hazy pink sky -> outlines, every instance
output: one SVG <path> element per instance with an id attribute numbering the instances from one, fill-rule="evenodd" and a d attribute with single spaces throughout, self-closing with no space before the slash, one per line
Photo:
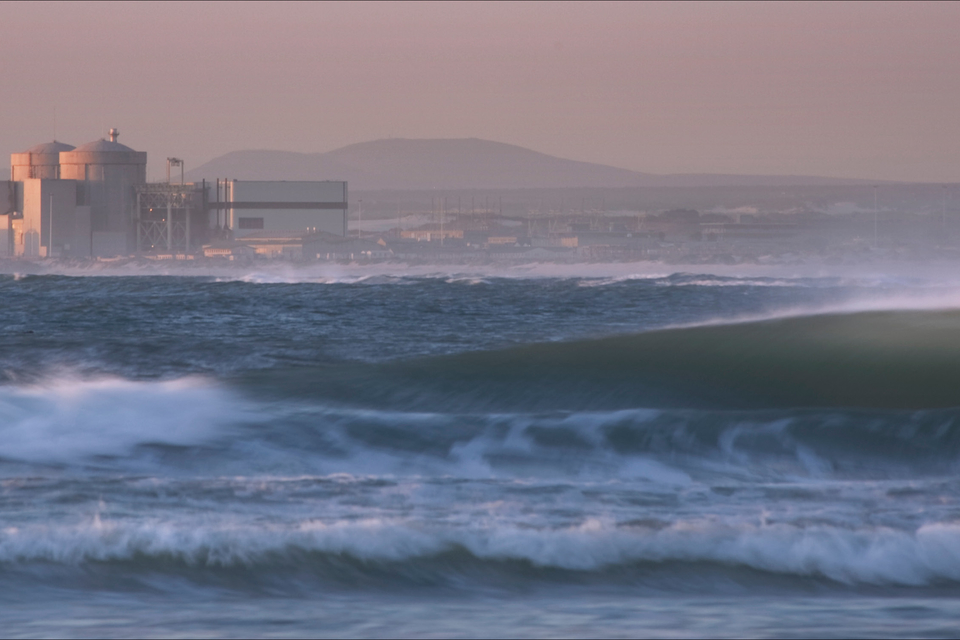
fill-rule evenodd
<path id="1" fill-rule="evenodd" d="M 149 153 L 151 176 L 160 174 L 166 155 L 184 157 L 188 169 L 234 149 L 263 148 L 315 152 L 382 137 L 478 137 L 521 145 L 551 154 L 655 173 L 702 172 L 815 175 L 960 182 L 960 3 L 505 4 L 304 4 L 125 3 L 0 3 L 0 69 L 0 150 L 5 155 L 53 138 L 55 110 L 58 138 L 76 145 L 102 136 L 105 127 L 119 127 L 122 142 Z"/>

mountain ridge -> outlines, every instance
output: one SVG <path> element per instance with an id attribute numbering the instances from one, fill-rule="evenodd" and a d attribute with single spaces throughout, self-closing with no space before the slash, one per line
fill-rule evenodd
<path id="1" fill-rule="evenodd" d="M 357 143 L 322 153 L 307 153 L 266 149 L 233 151 L 218 157 L 188 172 L 187 177 L 192 180 L 223 178 L 246 180 L 347 180 L 353 190 L 500 189 L 587 187 L 647 187 L 847 185 L 873 184 L 879 181 L 792 175 L 677 174 L 651 174 L 600 164 L 560 158 L 516 145 L 474 138 L 442 139 L 418 139 L 390 138 Z"/>

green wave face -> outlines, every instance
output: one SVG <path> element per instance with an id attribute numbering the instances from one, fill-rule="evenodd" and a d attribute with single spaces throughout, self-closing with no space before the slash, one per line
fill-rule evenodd
<path id="1" fill-rule="evenodd" d="M 574 376 L 580 367 L 583 376 L 622 377 L 659 391 L 659 397 L 668 404 L 715 404 L 728 407 L 783 406 L 926 408 L 960 405 L 960 312 L 896 312 L 817 316 L 728 325 L 668 330 L 579 344 L 533 347 L 528 351 L 543 369 L 565 368 Z"/>
<path id="2" fill-rule="evenodd" d="M 340 398 L 419 405 L 418 398 L 435 402 L 440 398 L 462 408 L 582 409 L 636 407 L 756 408 L 771 407 L 846 407 L 912 409 L 960 406 L 960 311 L 896 311 L 798 317 L 735 324 L 658 330 L 639 334 L 561 343 L 543 343 L 516 348 L 420 359 L 376 367 L 376 371 L 339 372 L 326 386 Z"/>

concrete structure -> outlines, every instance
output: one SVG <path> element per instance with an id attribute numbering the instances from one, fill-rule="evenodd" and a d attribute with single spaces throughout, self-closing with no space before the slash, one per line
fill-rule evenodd
<path id="1" fill-rule="evenodd" d="M 103 139 L 85 144 L 73 150 L 60 152 L 60 177 L 65 180 L 78 180 L 77 204 L 90 207 L 92 235 L 92 253 L 97 256 L 126 255 L 133 251 L 135 244 L 135 231 L 134 226 L 136 197 L 135 188 L 146 183 L 146 169 L 147 155 L 117 142 L 119 132 L 115 129 L 110 129 L 110 140 Z"/>
<path id="2" fill-rule="evenodd" d="M 54 140 L 53 142 L 40 144 L 24 152 L 11 154 L 11 181 L 21 181 L 31 179 L 61 179 L 60 158 L 60 152 L 72 151 L 76 148 L 71 145 Z"/>
<path id="3" fill-rule="evenodd" d="M 14 255 L 14 245 L 13 224 L 14 220 L 17 215 L 17 198 L 16 183 L 11 181 L 0 181 L 0 257 L 9 257 Z"/>
<path id="4" fill-rule="evenodd" d="M 13 237 L 12 220 L 13 216 L 9 214 L 0 215 L 0 258 L 11 257 L 14 255 L 13 250 Z"/>
<path id="5" fill-rule="evenodd" d="M 246 259 L 282 259 L 292 261 L 302 261 L 325 260 L 329 261 L 348 260 L 382 259 L 392 257 L 393 253 L 382 239 L 377 242 L 322 232 L 290 233 L 255 232 L 238 239 L 230 240 L 218 240 L 203 246 L 203 256 L 222 258 L 231 260 Z"/>
<path id="6" fill-rule="evenodd" d="M 330 261 L 384 259 L 393 257 L 394 253 L 387 245 L 383 239 L 374 241 L 330 234 L 319 233 L 304 239 L 303 252 L 304 259 L 309 260 L 313 259 Z"/>
<path id="7" fill-rule="evenodd" d="M 441 229 L 440 224 L 426 224 L 414 229 L 404 230 L 400 232 L 400 238 L 411 239 L 420 242 L 430 242 L 448 238 L 459 239 L 464 239 L 465 230 L 461 228 L 449 228 Z"/>
<path id="8" fill-rule="evenodd" d="M 347 182 L 299 182 L 219 181 L 215 183 L 183 184 L 183 160 L 168 157 L 168 180 L 163 183 L 146 183 L 147 155 L 117 142 L 119 131 L 111 128 L 108 139 L 97 140 L 77 147 L 54 141 L 11 155 L 11 181 L 0 183 L 0 256 L 47 257 L 114 257 L 140 253 L 186 256 L 208 242 L 227 242 L 253 234 L 299 236 L 326 232 L 345 237 L 347 228 Z M 268 247 L 263 241 L 253 255 L 281 255 L 294 259 L 302 259 L 302 242 L 294 250 L 287 241 Z M 170 183 L 170 166 L 181 167 L 181 184 Z"/>
<path id="9" fill-rule="evenodd" d="M 255 256 L 271 259 L 280 258 L 291 261 L 299 261 L 303 259 L 303 252 L 304 238 L 313 234 L 309 233 L 280 233 L 257 231 L 235 240 L 234 242 L 252 248 Z"/>
<path id="10" fill-rule="evenodd" d="M 14 253 L 28 257 L 49 257 L 58 256 L 87 257 L 91 255 L 90 206 L 77 206 L 77 182 L 72 180 L 40 179 L 30 179 L 20 182 L 23 214 L 19 237 L 14 240 L 20 249 Z"/>
<path id="11" fill-rule="evenodd" d="M 161 183 L 140 185 L 137 189 L 136 247 L 138 252 L 165 251 L 189 252 L 201 245 L 206 256 L 247 257 L 246 252 L 230 242 L 235 239 L 247 244 L 258 244 L 255 255 L 299 260 L 303 257 L 298 238 L 309 234 L 326 233 L 345 236 L 347 223 L 347 182 L 306 182 L 218 180 L 214 182 L 177 184 Z"/>
<path id="12" fill-rule="evenodd" d="M 347 232 L 348 192 L 346 181 L 251 181 L 225 180 L 214 185 L 218 195 L 208 206 L 224 211 L 224 226 L 237 238 L 260 232 L 302 232 L 307 231 L 331 233 L 340 236 L 345 236 Z M 211 220 L 213 227 L 219 226 L 219 215 L 217 220 Z"/>
<path id="13" fill-rule="evenodd" d="M 77 147 L 56 141 L 38 145 L 24 152 L 11 154 L 11 182 L 7 183 L 6 196 L 10 203 L 9 211 L 0 211 L 0 215 L 6 215 L 4 245 L 0 251 L 26 257 L 44 257 L 61 256 L 78 257 L 128 255 L 132 248 L 135 187 L 146 182 L 146 153 L 136 151 L 117 142 L 118 130 L 110 129 L 110 140 L 99 140 Z"/>
<path id="14" fill-rule="evenodd" d="M 231 260 L 250 260 L 256 257 L 257 253 L 256 249 L 250 246 L 234 240 L 217 240 L 210 244 L 203 245 L 202 249 L 204 257 L 213 258 L 219 258 Z"/>

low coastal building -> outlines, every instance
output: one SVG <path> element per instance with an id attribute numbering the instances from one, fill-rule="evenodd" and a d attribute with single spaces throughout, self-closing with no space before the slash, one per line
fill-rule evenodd
<path id="1" fill-rule="evenodd" d="M 203 253 L 205 257 L 234 260 L 265 259 L 281 259 L 291 261 L 306 261 L 321 260 L 328 261 L 380 259 L 393 257 L 393 251 L 387 247 L 384 240 L 376 241 L 341 236 L 334 234 L 310 231 L 305 233 L 272 233 L 263 231 L 248 234 L 240 238 L 219 240 L 203 246 Z"/>

